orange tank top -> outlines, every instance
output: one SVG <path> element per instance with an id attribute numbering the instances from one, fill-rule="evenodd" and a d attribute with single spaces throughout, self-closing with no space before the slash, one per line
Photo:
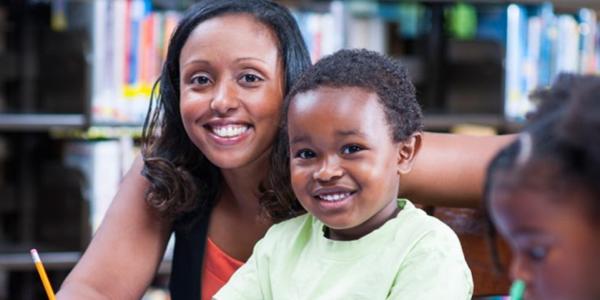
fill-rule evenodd
<path id="1" fill-rule="evenodd" d="M 244 263 L 231 257 L 224 252 L 208 237 L 205 250 L 201 281 L 202 290 L 201 293 L 201 300 L 211 300 L 213 295 L 226 283 L 236 270 L 244 264 Z"/>

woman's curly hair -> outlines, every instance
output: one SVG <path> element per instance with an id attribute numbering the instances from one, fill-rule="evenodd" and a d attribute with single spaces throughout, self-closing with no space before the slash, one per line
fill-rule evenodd
<path id="1" fill-rule="evenodd" d="M 208 214 L 216 198 L 222 182 L 219 168 L 209 161 L 197 147 L 191 142 L 184 129 L 179 109 L 180 99 L 180 74 L 179 57 L 182 49 L 192 31 L 202 22 L 212 18 L 229 14 L 249 14 L 272 30 L 278 40 L 278 51 L 285 71 L 284 78 L 284 91 L 288 91 L 290 86 L 302 71 L 310 66 L 310 58 L 298 27 L 293 17 L 285 7 L 271 1 L 263 0 L 222 0 L 218 1 L 206 0 L 198 3 L 189 9 L 179 23 L 170 40 L 167 55 L 159 79 L 153 89 L 150 106 L 144 124 L 142 139 L 142 154 L 144 161 L 143 175 L 151 182 L 146 194 L 147 202 L 164 217 L 173 220 L 183 220 L 194 219 L 200 215 Z"/>

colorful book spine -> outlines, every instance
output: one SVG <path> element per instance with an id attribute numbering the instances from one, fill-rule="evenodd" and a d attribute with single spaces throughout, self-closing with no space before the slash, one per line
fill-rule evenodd
<path id="1" fill-rule="evenodd" d="M 150 0 L 127 0 L 119 1 L 99 0 L 94 3 L 93 49 L 94 49 L 92 101 L 93 122 L 108 122 L 141 124 L 147 111 L 152 87 L 159 76 L 166 54 L 168 41 L 180 18 L 180 12 L 153 12 Z"/>
<path id="2" fill-rule="evenodd" d="M 581 38 L 580 43 L 580 53 L 581 51 L 579 67 L 581 73 L 586 74 L 593 74 L 598 72 L 596 57 L 597 46 L 596 41 L 598 35 L 597 28 L 598 22 L 596 12 L 590 9 L 581 9 L 578 14 L 580 25 L 579 24 Z"/>
<path id="3" fill-rule="evenodd" d="M 525 97 L 525 85 L 523 74 L 524 59 L 526 52 L 527 12 L 525 6 L 514 4 L 510 4 L 507 9 L 507 34 L 506 57 L 505 84 L 505 114 L 512 118 L 517 118 L 522 115 L 525 108 L 523 99 Z"/>
<path id="4" fill-rule="evenodd" d="M 597 74 L 600 69 L 600 62 L 598 21 L 594 10 L 584 9 L 573 15 L 566 14 L 556 15 L 551 2 L 535 6 L 510 4 L 507 9 L 507 31 L 505 75 L 505 116 L 512 120 L 521 120 L 535 107 L 529 96 L 533 90 L 551 85 L 553 81 L 559 73 L 572 73 Z"/>

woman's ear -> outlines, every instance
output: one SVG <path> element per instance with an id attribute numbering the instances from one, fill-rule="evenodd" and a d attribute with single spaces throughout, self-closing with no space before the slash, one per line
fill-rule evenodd
<path id="1" fill-rule="evenodd" d="M 410 172 L 414 163 L 415 158 L 421 147 L 422 141 L 422 133 L 418 132 L 412 135 L 406 140 L 400 143 L 398 154 L 397 167 L 397 173 L 400 175 L 406 174 Z"/>

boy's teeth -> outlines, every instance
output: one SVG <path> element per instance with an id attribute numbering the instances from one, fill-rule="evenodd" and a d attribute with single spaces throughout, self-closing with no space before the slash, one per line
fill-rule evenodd
<path id="1" fill-rule="evenodd" d="M 248 126 L 242 125 L 226 125 L 228 126 L 218 127 L 213 127 L 212 130 L 215 135 L 222 137 L 233 137 L 238 136 L 248 130 Z"/>
<path id="2" fill-rule="evenodd" d="M 319 198 L 323 199 L 321 200 L 332 201 L 338 201 L 350 196 L 350 193 L 340 193 L 336 194 L 332 194 L 320 195 Z"/>

